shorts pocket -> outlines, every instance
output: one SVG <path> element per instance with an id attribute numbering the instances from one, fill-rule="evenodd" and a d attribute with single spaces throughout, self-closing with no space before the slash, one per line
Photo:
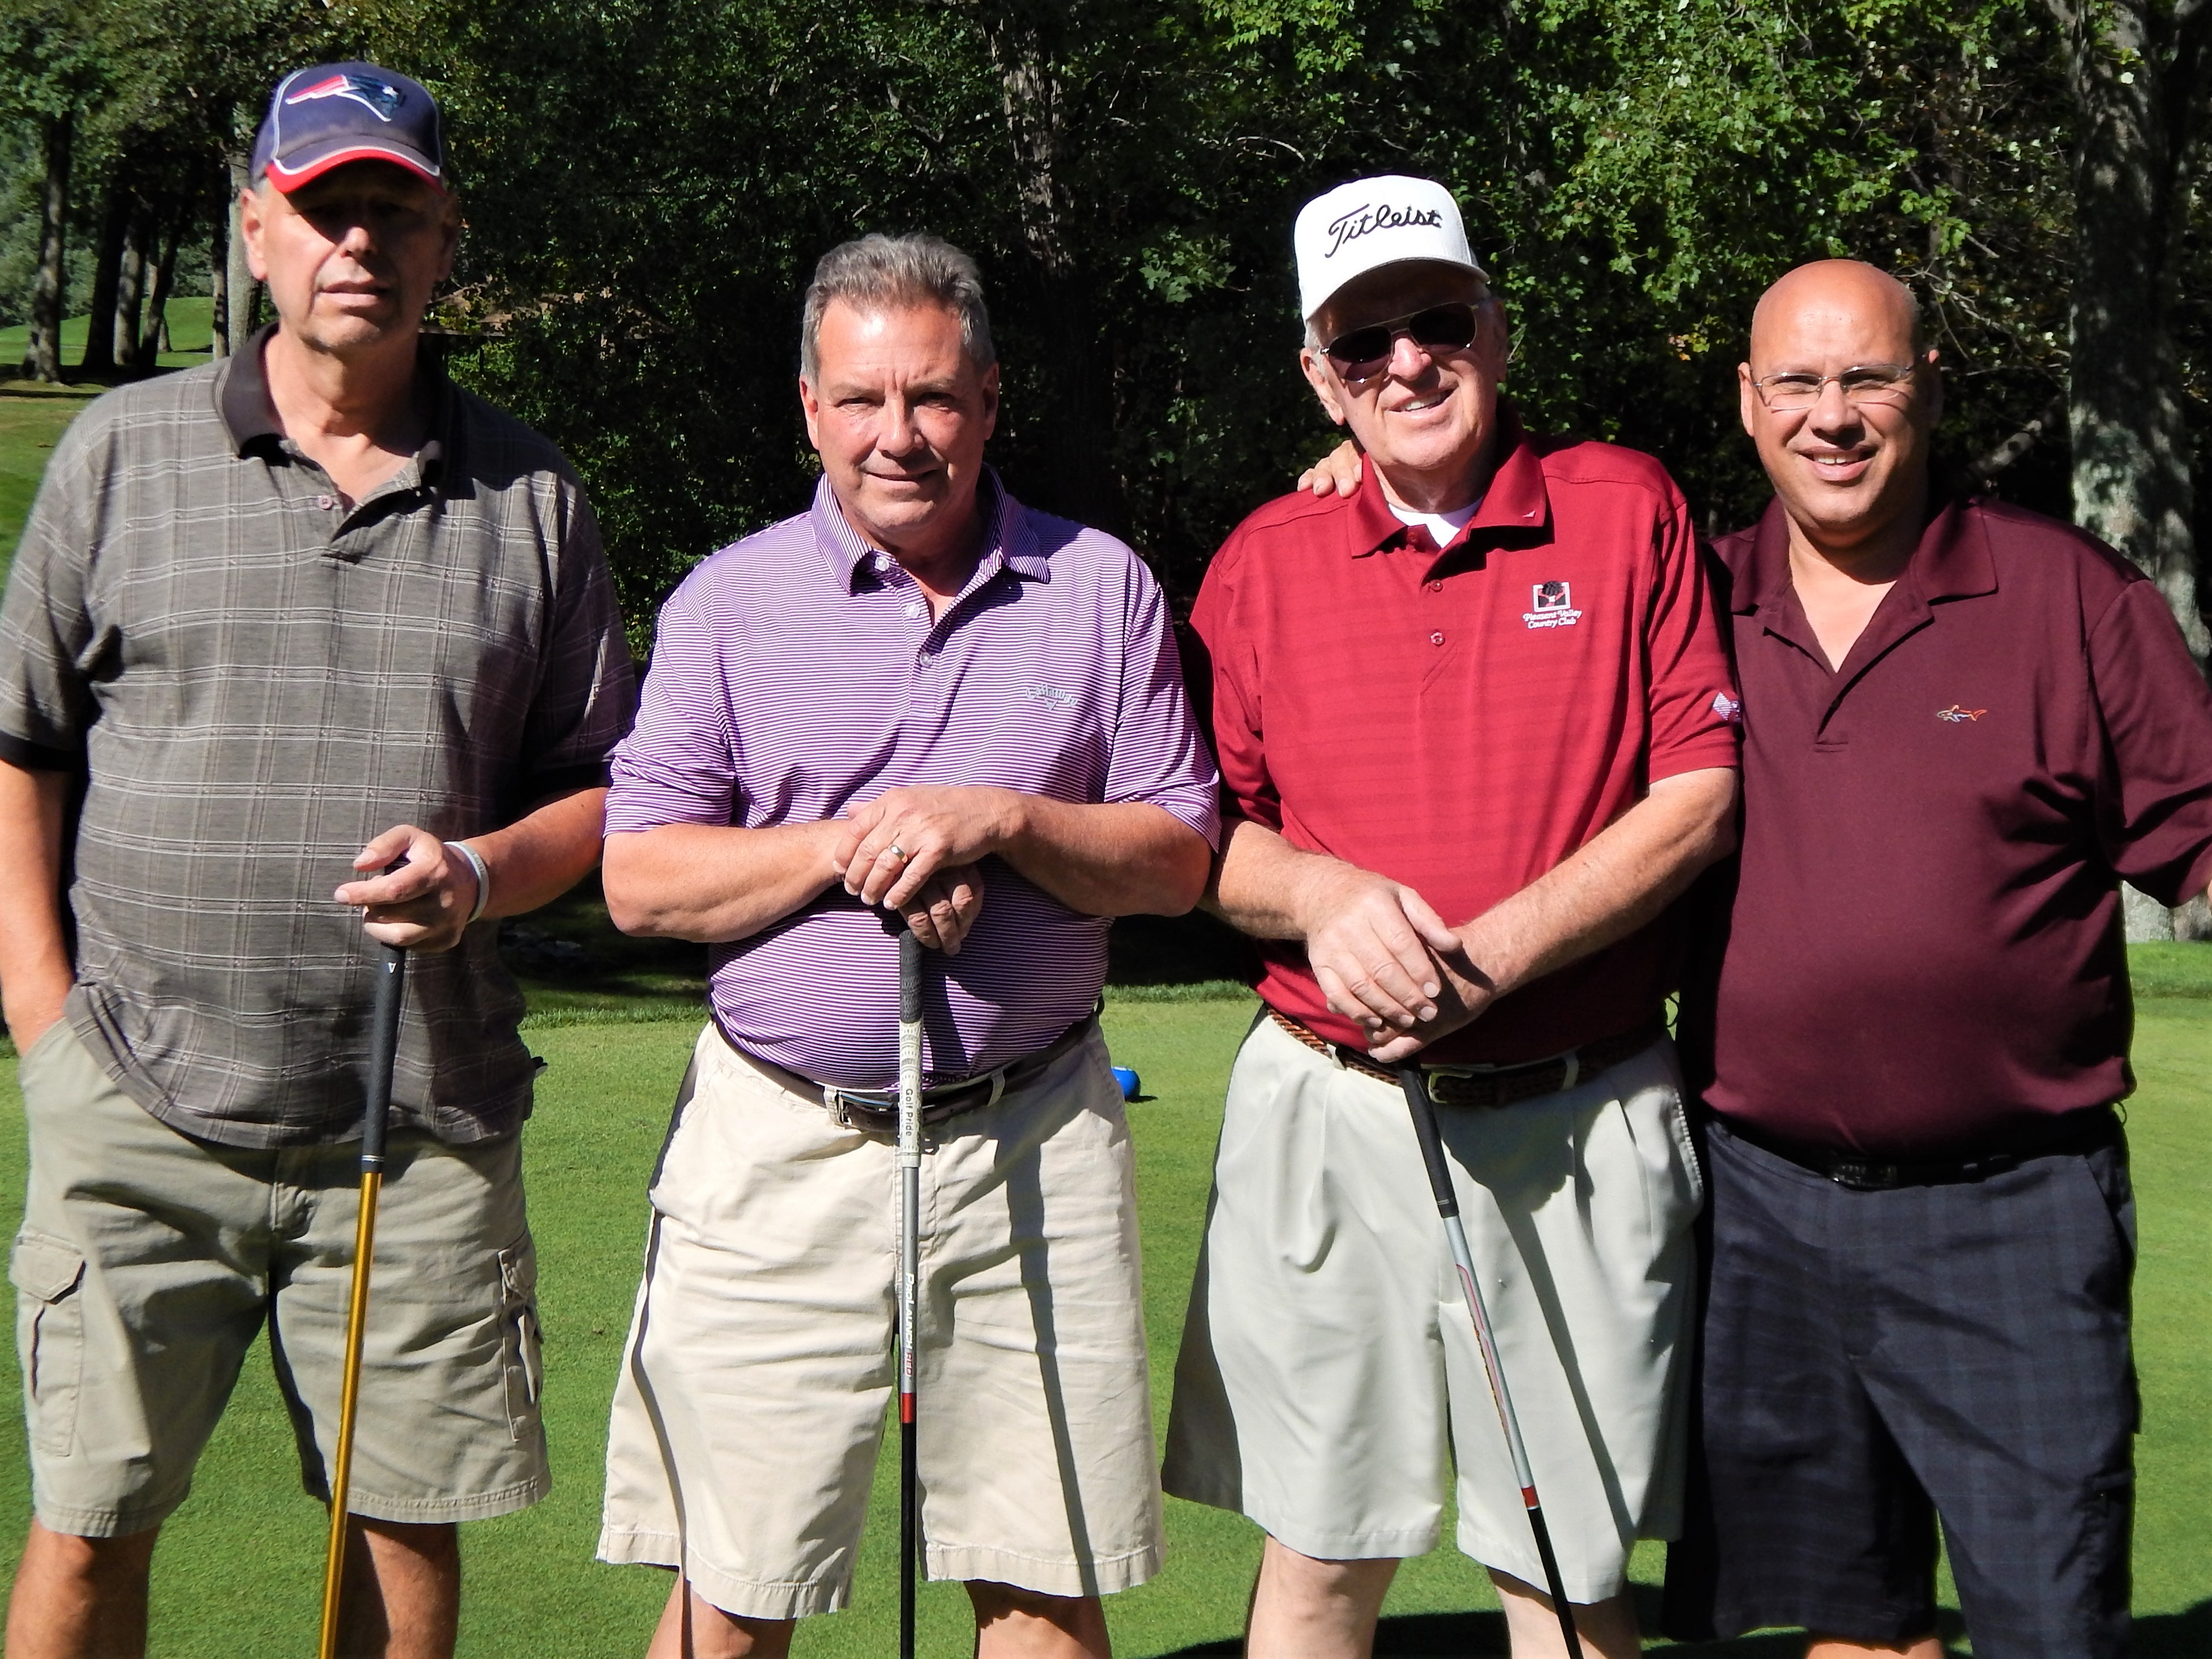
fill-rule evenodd
<path id="1" fill-rule="evenodd" d="M 24 1376 L 32 1441 L 38 1450 L 66 1455 L 73 1442 L 82 1368 L 83 1334 L 82 1299 L 78 1293 L 86 1264 L 82 1253 L 65 1241 L 27 1229 L 18 1234 L 12 1251 L 9 1277 L 18 1292 L 18 1349 Z"/>
<path id="2" fill-rule="evenodd" d="M 538 1432 L 543 1383 L 542 1341 L 537 1307 L 537 1263 L 533 1242 L 526 1236 L 498 1253 L 500 1273 L 500 1322 L 507 1405 L 512 1437 L 519 1443 L 534 1440 Z"/>
<path id="3" fill-rule="evenodd" d="M 53 1021 L 28 1048 L 19 1052 L 17 1073 L 19 1087 L 27 1090 L 33 1086 L 32 1079 L 50 1063 L 58 1051 L 71 1040 L 73 1035 L 68 1018 L 64 1016 Z"/>

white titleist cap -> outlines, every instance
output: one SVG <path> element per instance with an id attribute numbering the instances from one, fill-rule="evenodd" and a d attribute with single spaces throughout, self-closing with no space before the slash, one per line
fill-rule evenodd
<path id="1" fill-rule="evenodd" d="M 1346 183 L 1308 203 L 1297 216 L 1294 234 L 1302 316 L 1310 319 L 1336 291 L 1353 278 L 1379 266 L 1405 261 L 1437 262 L 1461 267 L 1487 281 L 1487 275 L 1472 257 L 1457 206 L 1449 192 L 1434 181 L 1402 175 L 1384 175 Z"/>

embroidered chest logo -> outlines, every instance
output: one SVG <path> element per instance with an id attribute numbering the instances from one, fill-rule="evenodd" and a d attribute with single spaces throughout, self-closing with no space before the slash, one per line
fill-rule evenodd
<path id="1" fill-rule="evenodd" d="M 1584 613 L 1572 606 L 1570 583 L 1561 580 L 1540 582 L 1534 585 L 1530 611 L 1523 613 L 1524 624 L 1530 629 L 1548 629 L 1577 624 Z"/>
<path id="2" fill-rule="evenodd" d="M 1978 721 L 1988 711 L 1983 708 L 1970 709 L 1954 704 L 1948 708 L 1936 711 L 1936 717 L 1938 720 L 1953 725 Z"/>
<path id="3" fill-rule="evenodd" d="M 1027 694 L 1031 700 L 1062 708 L 1073 708 L 1079 701 L 1076 694 L 1071 691 L 1042 684 L 1031 684 Z"/>

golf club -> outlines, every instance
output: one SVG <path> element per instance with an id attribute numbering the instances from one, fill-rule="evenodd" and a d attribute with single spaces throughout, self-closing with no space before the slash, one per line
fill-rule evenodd
<path id="1" fill-rule="evenodd" d="M 1500 1364 L 1441 1141 L 1434 1105 L 1419 1066 L 1407 1066 L 1399 1073 L 1431 1188 L 1468 1305 L 1477 1344 L 1543 1570 L 1570 1659 L 1582 1659 L 1582 1650 L 1507 1384 Z"/>
<path id="2" fill-rule="evenodd" d="M 898 1258 L 898 1409 L 900 1425 L 901 1481 L 900 1659 L 915 1659 L 916 1576 L 921 1540 L 917 1442 L 916 1348 L 920 1294 L 919 1245 L 919 1198 L 922 1104 L 921 993 L 924 947 L 902 917 L 898 924 L 900 997 L 897 1159 L 901 1183 Z"/>
<path id="3" fill-rule="evenodd" d="M 343 1376 L 338 1435 L 330 1482 L 331 1521 L 319 1652 L 321 1659 L 335 1659 L 348 1535 L 349 1479 L 377 1212 L 384 1168 L 386 1136 L 404 995 L 406 957 L 404 950 L 380 943 L 372 1024 L 369 1071 L 362 1127 L 358 1217 Z"/>

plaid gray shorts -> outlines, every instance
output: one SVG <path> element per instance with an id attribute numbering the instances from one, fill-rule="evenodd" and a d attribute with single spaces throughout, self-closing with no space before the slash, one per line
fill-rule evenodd
<path id="1" fill-rule="evenodd" d="M 1798 1626 L 1864 1644 L 1902 1644 L 1933 1632 L 1938 1518 L 1976 1653 L 1994 1659 L 2118 1659 L 2128 1645 L 2132 1437 L 2139 1415 L 2129 1334 L 2135 1219 L 2124 1139 L 2114 1121 L 2100 1146 L 2035 1157 L 1982 1179 L 1853 1191 L 1711 1123 L 1706 1133 L 1711 1237 L 1687 1531 L 1670 1553 L 1666 1629 L 1680 1639 L 1711 1639 L 1768 1626 Z"/>

